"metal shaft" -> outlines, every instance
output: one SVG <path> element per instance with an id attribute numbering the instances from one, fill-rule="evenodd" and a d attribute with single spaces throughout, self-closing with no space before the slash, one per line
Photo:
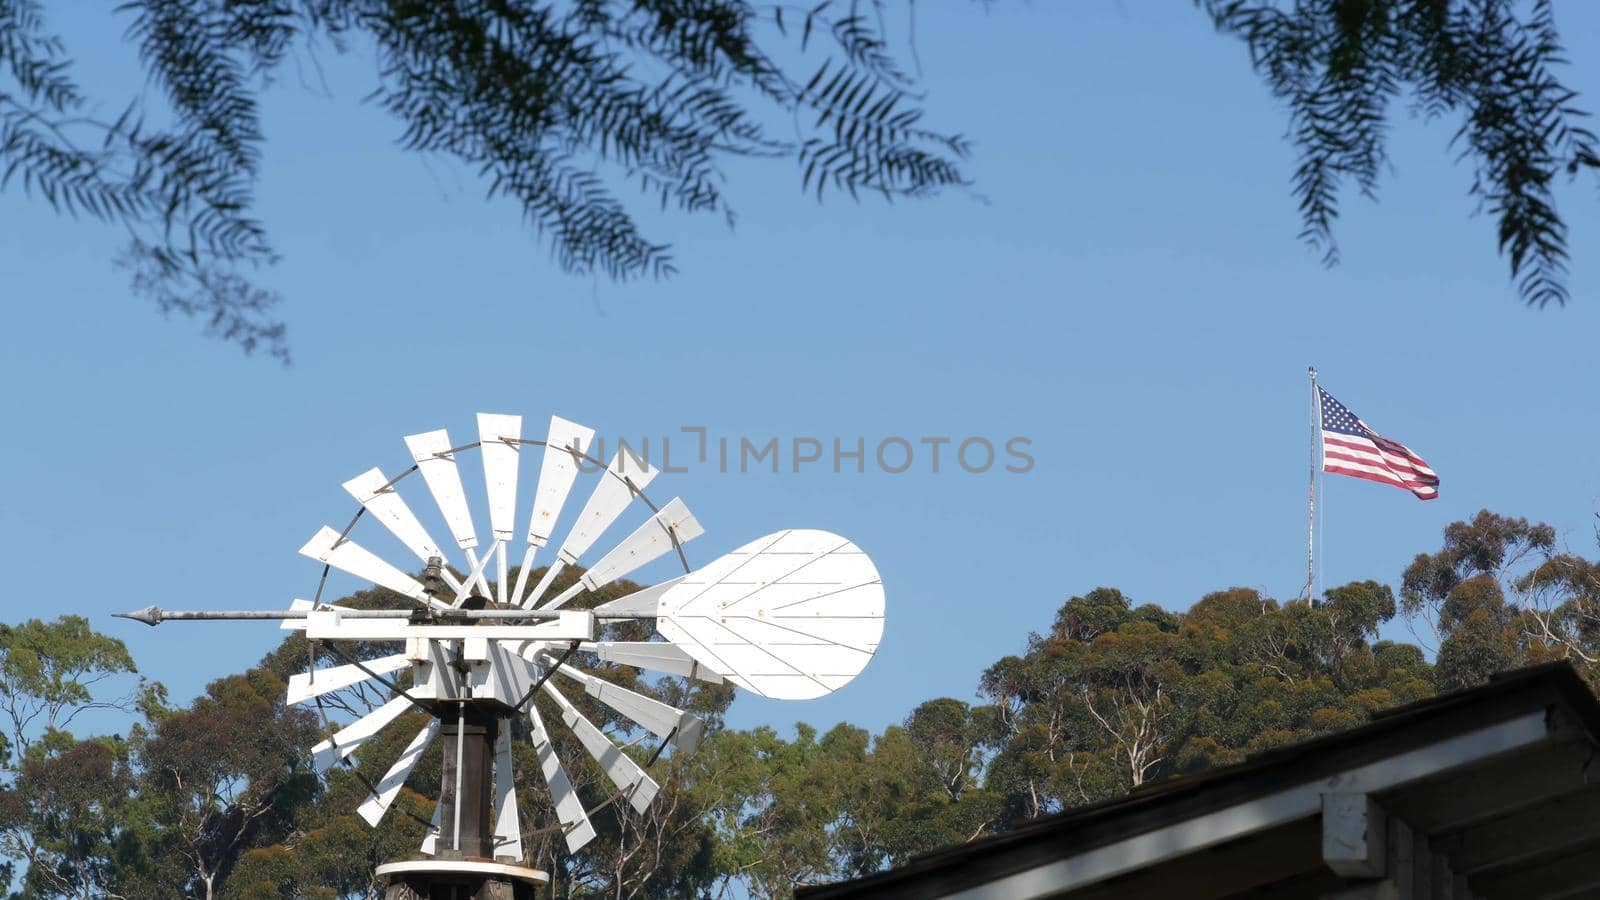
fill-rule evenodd
<path id="1" fill-rule="evenodd" d="M 462 809 L 465 799 L 462 792 L 464 752 L 466 725 L 466 700 L 461 700 L 458 706 L 458 720 L 454 779 L 453 830 L 454 834 L 453 849 L 461 851 L 461 827 Z"/>
<path id="2" fill-rule="evenodd" d="M 553 609 L 455 609 L 446 611 L 430 610 L 382 609 L 369 610 L 338 608 L 340 617 L 354 619 L 408 619 L 420 615 L 426 622 L 441 623 L 476 620 L 553 620 L 559 618 L 561 611 Z M 313 610 L 307 609 L 263 610 L 167 610 L 154 606 L 114 615 L 154 626 L 166 621 L 227 620 L 268 620 L 307 619 Z M 655 617 L 650 613 L 610 613 L 599 611 L 593 613 L 597 619 L 610 621 Z"/>
<path id="3" fill-rule="evenodd" d="M 1305 594 L 1307 605 L 1316 606 L 1314 590 L 1315 556 L 1315 493 L 1317 470 L 1317 440 L 1320 431 L 1319 400 L 1317 389 L 1317 373 L 1314 367 L 1307 367 L 1310 378 L 1310 457 L 1308 487 L 1308 535 L 1307 578 Z"/>

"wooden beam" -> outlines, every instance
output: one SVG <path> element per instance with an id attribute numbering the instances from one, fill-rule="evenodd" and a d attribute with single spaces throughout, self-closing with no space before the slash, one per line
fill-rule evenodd
<path id="1" fill-rule="evenodd" d="M 1567 848 L 1560 853 L 1534 858 L 1512 867 L 1497 870 L 1490 874 L 1470 879 L 1473 891 L 1488 900 L 1548 900 L 1600 889 L 1600 837 L 1595 837 L 1591 842 L 1575 848 Z"/>
<path id="2" fill-rule="evenodd" d="M 1072 892 L 1072 900 L 1171 900 L 1174 885 L 1183 885 L 1185 900 L 1202 900 L 1235 896 L 1311 873 L 1323 873 L 1332 878 L 1320 861 L 1319 846 L 1320 825 L 1314 816 L 1244 839 L 1230 842 Z"/>
<path id="3" fill-rule="evenodd" d="M 1320 897 L 1339 889 L 1341 880 L 1324 866 L 1317 869 L 1291 878 L 1235 895 L 1229 900 L 1305 900 L 1309 897 Z"/>
<path id="4" fill-rule="evenodd" d="M 1569 892 L 1550 896 L 1547 900 L 1600 900 L 1600 886 L 1590 886 L 1577 888 Z"/>
<path id="5" fill-rule="evenodd" d="M 1322 796 L 1322 853 L 1325 864 L 1336 873 L 1348 878 L 1378 878 L 1386 875 L 1386 816 L 1369 794 L 1330 792 Z"/>
<path id="6" fill-rule="evenodd" d="M 1323 895 L 1326 900 L 1470 900 L 1470 896 L 1462 894 L 1467 882 L 1452 870 L 1448 859 L 1434 850 L 1426 836 L 1420 833 L 1403 820 L 1390 816 L 1385 823 L 1382 869 L 1384 877 L 1349 887 L 1342 891 Z"/>
<path id="7" fill-rule="evenodd" d="M 1586 790 L 1548 801 L 1534 808 L 1467 829 L 1434 837 L 1434 848 L 1450 857 L 1456 870 L 1471 875 L 1485 874 L 1525 859 L 1559 850 L 1564 847 L 1594 841 L 1597 836 L 1596 827 L 1600 820 L 1600 784 Z"/>
<path id="8" fill-rule="evenodd" d="M 1452 868 L 1450 859 L 1438 851 L 1426 837 L 1400 818 L 1386 815 L 1370 797 L 1327 794 L 1323 818 L 1325 863 L 1345 878 L 1368 879 L 1321 895 L 1324 900 L 1474 900 L 1466 879 Z"/>
<path id="9" fill-rule="evenodd" d="M 1460 880 L 1451 866 L 1449 858 L 1435 850 L 1431 855 L 1432 869 L 1431 882 L 1432 900 L 1455 900 L 1456 894 L 1456 882 Z"/>
<path id="10" fill-rule="evenodd" d="M 1384 879 L 1365 884 L 1346 888 L 1336 892 L 1322 894 L 1322 900 L 1409 900 L 1409 898 L 1403 898 L 1393 881 Z"/>
<path id="11" fill-rule="evenodd" d="M 1409 823 L 1400 818 L 1391 816 L 1388 821 L 1387 846 L 1387 866 L 1389 879 L 1393 881 L 1402 900 L 1416 900 L 1416 835 Z"/>
<path id="12" fill-rule="evenodd" d="M 1430 841 L 1426 835 L 1414 829 L 1413 846 L 1413 896 L 1418 900 L 1434 900 L 1434 860 Z"/>
<path id="13" fill-rule="evenodd" d="M 1597 752 L 1589 740 L 1568 740 L 1477 765 L 1457 773 L 1449 773 L 1378 796 L 1389 815 L 1402 817 L 1415 828 L 1430 833 L 1461 828 L 1524 810 L 1583 786 L 1585 767 Z"/>

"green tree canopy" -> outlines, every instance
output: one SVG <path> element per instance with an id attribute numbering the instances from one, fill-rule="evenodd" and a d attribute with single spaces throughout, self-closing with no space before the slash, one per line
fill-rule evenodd
<path id="1" fill-rule="evenodd" d="M 96 688 L 116 676 L 136 673 L 135 665 L 122 642 L 94 632 L 83 617 L 68 615 L 47 623 L 36 618 L 14 626 L 0 624 L 0 707 L 8 719 L 10 746 L 24 753 L 38 732 L 67 728 L 78 715 L 90 709 L 129 708 L 140 699 L 138 693 L 111 699 L 96 696 Z"/>
<path id="2" fill-rule="evenodd" d="M 1561 546 L 1552 526 L 1482 510 L 1469 521 L 1452 523 L 1444 531 L 1444 544 L 1438 552 L 1418 554 L 1402 575 L 1402 600 L 1406 615 L 1423 626 L 1437 651 L 1441 686 L 1454 688 L 1481 683 L 1498 670 L 1557 659 L 1573 660 L 1596 686 L 1600 686 L 1600 580 L 1600 567 Z"/>
<path id="3" fill-rule="evenodd" d="M 588 695 L 573 696 L 585 715 L 612 732 L 662 786 L 646 812 L 634 811 L 567 731 L 555 731 L 556 750 L 592 817 L 599 836 L 576 856 L 567 852 L 531 744 L 520 731 L 514 748 L 519 810 L 531 863 L 552 873 L 549 898 L 789 897 L 794 885 L 853 877 L 903 863 L 917 854 L 1008 829 L 1033 816 L 1115 798 L 1159 779 L 1182 777 L 1281 745 L 1357 725 L 1372 714 L 1487 678 L 1503 668 L 1567 658 L 1593 683 L 1600 683 L 1597 566 L 1544 524 L 1485 511 L 1447 527 L 1438 550 L 1418 555 L 1400 576 L 1399 591 L 1371 579 L 1329 588 L 1317 604 L 1281 603 L 1249 587 L 1214 591 L 1178 612 L 1102 587 L 1066 599 L 1043 626 L 982 672 L 973 698 L 932 697 L 877 734 L 847 722 L 825 729 L 725 728 L 729 686 L 646 677 L 632 667 L 601 665 L 601 677 L 703 715 L 709 728 L 697 754 L 654 756 L 645 734 Z M 0 868 L 23 898 L 379 898 L 375 866 L 416 851 L 440 793 L 441 747 L 428 750 L 380 828 L 369 828 L 355 811 L 422 725 L 422 713 L 409 713 L 323 776 L 309 769 L 310 748 L 342 723 L 390 699 L 387 686 L 326 695 L 319 715 L 285 705 L 285 678 L 305 668 L 387 653 L 383 645 L 342 642 L 315 650 L 297 633 L 243 673 L 220 678 L 184 707 L 169 706 L 153 685 L 135 702 L 102 700 L 112 674 L 132 677 L 125 647 L 74 618 L 0 630 L 0 657 L 14 709 L 37 711 L 0 767 Z M 124 736 L 74 736 L 65 729 L 73 710 L 114 703 L 141 718 Z M 342 606 L 395 606 L 402 600 L 378 588 L 340 599 Z M 1420 645 L 1385 639 L 1399 615 L 1426 638 Z M 613 639 L 646 640 L 645 625 L 609 625 Z M 625 581 L 603 589 L 603 601 L 636 588 Z M 560 590 L 583 574 L 575 567 L 556 579 Z"/>
<path id="4" fill-rule="evenodd" d="M 1432 672 L 1421 653 L 1394 653 L 1390 644 L 1374 641 L 1378 626 L 1396 614 L 1389 588 L 1370 581 L 1333 588 L 1320 606 L 1281 605 L 1251 589 L 1237 588 L 1206 595 L 1183 615 L 1135 605 L 1121 592 L 1104 587 L 1065 602 L 1050 633 L 1030 636 L 1025 653 L 1001 659 L 982 676 L 981 693 L 997 712 L 1000 725 L 983 785 L 1002 799 L 1001 827 L 1025 818 L 1115 797 L 1149 781 L 1241 759 L 1248 754 L 1354 724 L 1370 712 L 1432 694 Z"/>

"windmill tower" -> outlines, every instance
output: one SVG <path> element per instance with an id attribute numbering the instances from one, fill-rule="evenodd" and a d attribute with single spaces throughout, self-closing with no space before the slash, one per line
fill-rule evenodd
<path id="1" fill-rule="evenodd" d="M 152 607 L 122 615 L 152 625 L 174 620 L 263 619 L 300 631 L 331 665 L 314 665 L 289 683 L 288 702 L 317 704 L 330 693 L 358 685 L 383 686 L 392 698 L 313 747 L 313 764 L 325 774 L 412 709 L 429 717 L 357 810 L 377 828 L 430 745 L 442 742 L 441 792 L 425 839 L 415 855 L 378 866 L 390 900 L 510 900 L 531 896 L 549 876 L 528 864 L 514 788 L 512 734 L 527 731 L 567 849 L 577 853 L 597 832 L 556 748 L 555 731 L 570 731 L 616 791 L 609 800 L 645 812 L 660 789 L 649 769 L 664 752 L 693 753 L 705 726 L 695 715 L 600 677 L 586 668 L 603 663 L 737 687 L 765 697 L 808 700 L 835 691 L 860 673 L 875 651 L 883 629 L 884 596 L 877 570 L 856 544 L 823 530 L 786 530 L 760 537 L 696 569 L 683 548 L 704 531 L 680 498 L 658 506 L 644 492 L 660 472 L 622 447 L 607 461 L 590 456 L 594 430 L 554 416 L 544 439 L 523 439 L 521 416 L 478 414 L 478 441 L 456 446 L 444 429 L 405 437 L 412 464 L 394 478 L 373 467 L 343 484 L 360 508 L 342 531 L 324 525 L 299 551 L 324 565 L 315 595 L 277 610 L 171 611 Z M 393 608 L 354 609 L 323 601 L 322 592 L 334 568 L 400 595 Z M 654 746 L 642 761 L 588 717 L 567 692 L 580 692 L 635 726 Z M 662 558 L 675 560 L 684 573 L 617 599 L 597 603 L 597 592 Z M 423 575 L 416 578 L 357 541 L 357 528 L 372 522 L 421 563 Z M 488 534 L 479 534 L 459 464 L 476 450 L 485 482 Z M 402 489 L 428 494 L 459 555 L 459 568 L 402 496 Z M 552 592 L 563 569 L 583 565 L 603 536 L 632 511 L 641 521 L 563 590 Z M 645 641 L 612 640 L 606 626 L 638 620 L 654 622 L 655 636 Z M 518 487 L 523 463 L 539 466 L 527 519 L 518 522 Z M 581 479 L 593 484 L 570 525 L 560 515 Z M 340 647 L 350 641 L 387 645 L 392 654 L 362 659 Z M 540 551 L 556 546 L 543 577 L 528 585 Z M 514 584 L 509 564 L 514 544 L 523 546 Z M 547 719 L 533 701 L 542 694 L 557 715 Z"/>

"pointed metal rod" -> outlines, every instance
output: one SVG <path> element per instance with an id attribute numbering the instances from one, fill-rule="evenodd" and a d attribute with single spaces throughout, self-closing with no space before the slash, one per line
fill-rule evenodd
<path id="1" fill-rule="evenodd" d="M 359 619 L 413 619 L 423 623 L 453 622 L 479 620 L 553 620 L 560 617 L 561 610 L 525 609 L 460 609 L 442 610 L 375 609 L 371 610 L 336 608 L 340 618 Z M 154 605 L 142 609 L 112 615 L 155 626 L 167 621 L 220 620 L 277 620 L 306 619 L 315 610 L 307 609 L 260 610 L 166 610 Z M 617 621 L 656 617 L 651 613 L 594 612 L 596 620 Z"/>

